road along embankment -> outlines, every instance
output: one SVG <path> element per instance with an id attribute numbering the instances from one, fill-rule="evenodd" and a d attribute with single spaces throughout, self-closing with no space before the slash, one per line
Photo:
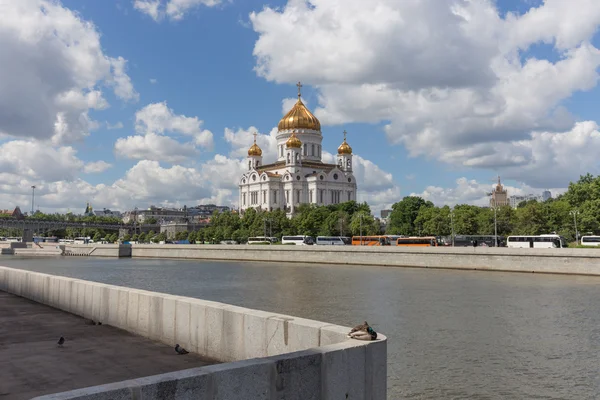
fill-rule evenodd
<path id="1" fill-rule="evenodd" d="M 349 328 L 331 324 L 192 298 L 140 290 L 4 267 L 0 267 L 0 290 L 115 327 L 173 346 L 177 343 L 190 351 L 224 363 L 38 397 L 39 400 L 76 399 L 83 400 L 126 399 L 299 399 L 344 399 L 348 398 L 386 400 L 387 366 L 387 338 L 380 333 L 375 341 L 360 341 L 346 338 Z"/>
<path id="2" fill-rule="evenodd" d="M 478 270 L 585 275 L 600 275 L 600 249 L 521 249 L 478 247 L 436 247 L 420 248 L 414 247 L 320 246 L 258 245 L 158 245 L 149 244 L 145 245 L 132 245 L 131 257 L 150 258 L 165 258 L 211 260 L 329 264 L 383 266 Z"/>

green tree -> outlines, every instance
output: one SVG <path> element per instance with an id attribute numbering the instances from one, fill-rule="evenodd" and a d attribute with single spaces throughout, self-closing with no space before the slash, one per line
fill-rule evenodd
<path id="1" fill-rule="evenodd" d="M 147 237 L 146 233 L 143 233 L 143 232 L 139 234 L 137 240 L 140 243 L 146 243 L 147 241 Z"/>
<path id="2" fill-rule="evenodd" d="M 129 233 L 125 233 L 127 234 L 123 235 L 122 240 L 125 241 L 130 241 L 131 239 L 131 235 Z"/>
<path id="3" fill-rule="evenodd" d="M 433 203 L 425 200 L 420 197 L 412 196 L 408 196 L 403 198 L 400 202 L 395 203 L 392 207 L 392 211 L 390 215 L 390 223 L 388 224 L 387 233 L 391 234 L 412 235 L 417 235 L 422 226 L 417 227 L 415 224 L 415 220 L 417 219 L 419 212 L 422 207 L 433 207 Z"/>
<path id="4" fill-rule="evenodd" d="M 99 243 L 103 237 L 99 231 L 93 236 L 93 240 L 95 243 Z"/>
<path id="5" fill-rule="evenodd" d="M 193 231 L 189 232 L 187 239 L 191 244 L 193 244 L 195 243 L 197 239 L 196 240 L 197 235 L 196 231 Z"/>
<path id="6" fill-rule="evenodd" d="M 350 230 L 352 236 L 360 236 L 361 232 L 363 236 L 370 235 L 376 235 L 380 233 L 380 228 L 379 223 L 370 213 L 363 211 L 358 211 L 353 214 L 351 218 Z"/>
<path id="7" fill-rule="evenodd" d="M 454 207 L 453 214 L 453 218 L 454 228 L 455 234 L 470 235 L 477 234 L 478 230 L 478 215 L 482 208 L 472 205 L 462 204 Z"/>

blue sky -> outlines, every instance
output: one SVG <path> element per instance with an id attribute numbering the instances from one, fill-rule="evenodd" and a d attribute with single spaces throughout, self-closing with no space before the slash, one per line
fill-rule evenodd
<path id="1" fill-rule="evenodd" d="M 58 178 L 34 171 L 20 177 L 14 170 L 2 171 L 21 183 L 0 196 L 6 203 L 27 202 L 23 188 L 32 182 L 40 185 L 40 202 L 50 209 L 64 209 L 89 200 L 99 207 L 125 208 L 135 205 L 236 201 L 235 181 L 220 185 L 219 180 L 202 174 L 232 167 L 241 152 L 223 136 L 226 129 L 247 131 L 256 126 L 266 145 L 270 131 L 282 117 L 282 100 L 295 97 L 297 80 L 303 80 L 303 98 L 323 123 L 324 148 L 334 154 L 345 128 L 355 153 L 378 166 L 375 172 L 365 160 L 363 199 L 380 209 L 414 192 L 439 204 L 461 202 L 482 203 L 485 190 L 498 173 L 515 193 L 552 189 L 558 191 L 586 172 L 598 173 L 594 155 L 587 153 L 567 164 L 569 154 L 599 145 L 594 124 L 598 120 L 597 49 L 599 45 L 597 5 L 580 0 L 581 15 L 562 11 L 560 1 L 503 0 L 474 2 L 478 7 L 455 1 L 469 16 L 469 23 L 454 30 L 455 19 L 448 19 L 448 29 L 435 25 L 451 14 L 438 11 L 453 2 L 431 0 L 409 7 L 390 0 L 373 0 L 397 13 L 399 20 L 390 22 L 381 14 L 359 16 L 355 22 L 330 10 L 360 7 L 361 1 L 315 0 L 307 8 L 301 0 L 230 0 L 209 7 L 198 0 L 175 19 L 166 14 L 155 19 L 130 0 L 108 2 L 64 0 L 55 7 L 72 14 L 75 22 L 94 24 L 86 30 L 98 33 L 101 57 L 126 59 L 125 72 L 137 97 L 118 95 L 109 77 L 96 78 L 76 88 L 85 93 L 97 87 L 109 106 L 83 110 L 98 127 L 77 140 L 53 140 L 49 147 L 74 149 L 73 163 L 81 170 L 89 163 L 102 160 L 111 166 L 97 173 L 60 172 Z M 136 128 L 136 112 L 163 101 L 174 114 L 202 120 L 201 129 L 212 132 L 214 145 L 198 145 L 197 154 L 171 162 L 157 158 L 161 169 L 179 166 L 194 176 L 167 175 L 166 180 L 181 177 L 183 187 L 200 181 L 201 191 L 185 190 L 176 195 L 150 189 L 161 182 L 144 181 L 139 195 L 123 189 L 143 181 L 138 175 L 143 158 L 117 154 L 115 144 L 119 138 L 142 135 Z M 15 133 L 1 120 L 8 117 L 0 112 L 0 128 L 4 144 L 21 139 L 38 145 L 49 139 Z M 17 13 L 49 5 L 44 0 L 26 0 Z M 368 45 L 363 48 L 351 38 L 360 25 Z M 18 27 L 0 25 L 0 55 L 3 35 L 8 38 Z M 529 60 L 546 61 L 525 74 L 522 70 Z M 268 60 L 268 73 L 255 70 L 262 60 Z M 306 58 L 314 60 L 315 67 L 299 68 Z M 15 47 L 10 47 L 3 54 L 24 55 Z M 188 140 L 176 131 L 172 137 L 185 144 Z M 578 49 L 587 49 L 581 60 L 572 54 Z M 290 17 L 300 25 L 289 34 Z M 410 27 L 415 16 L 423 16 L 418 27 Z M 572 133 L 579 123 L 586 123 L 581 134 Z M 574 58 L 570 66 L 560 67 L 561 61 Z M 123 124 L 121 129 L 108 129 L 107 124 Z M 448 99 L 432 102 L 433 93 Z M 229 161 L 215 161 L 215 155 L 224 155 Z M 499 59 L 510 63 L 513 70 L 499 64 Z M 505 88 L 523 80 L 514 90 Z M 161 7 L 174 0 L 160 0 Z M 327 57 L 343 47 L 338 56 Z M 562 78 L 568 74 L 585 78 Z M 57 18 L 52 12 L 42 18 Z M 148 4 L 159 0 L 137 0 Z M 560 173 L 549 171 L 554 164 Z M 579 143 L 566 149 L 565 143 Z M 162 134 L 171 135 L 168 127 Z"/>

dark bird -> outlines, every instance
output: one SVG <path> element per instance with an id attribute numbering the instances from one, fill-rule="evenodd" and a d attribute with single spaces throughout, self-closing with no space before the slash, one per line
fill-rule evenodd
<path id="1" fill-rule="evenodd" d="M 62 345 L 63 345 L 65 341 L 64 337 L 61 336 L 58 341 L 58 343 L 57 341 L 58 346 L 62 347 Z"/>
<path id="2" fill-rule="evenodd" d="M 176 344 L 175 349 L 176 352 L 180 355 L 184 355 L 189 353 L 186 349 L 182 347 L 178 344 Z"/>
<path id="3" fill-rule="evenodd" d="M 85 323 L 88 325 L 96 325 L 97 323 L 93 320 L 89 319 L 88 321 L 87 319 Z"/>
<path id="4" fill-rule="evenodd" d="M 365 320 L 365 323 L 361 325 L 357 325 L 356 327 L 352 328 L 348 335 L 349 338 L 360 340 L 375 340 L 377 337 L 377 333 L 369 325 Z"/>

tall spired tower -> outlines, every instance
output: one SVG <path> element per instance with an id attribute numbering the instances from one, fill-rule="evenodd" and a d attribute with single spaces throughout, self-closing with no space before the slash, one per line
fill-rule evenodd
<path id="1" fill-rule="evenodd" d="M 298 82 L 298 100 L 279 122 L 278 127 L 276 151 L 276 160 L 272 163 L 263 164 L 262 159 L 263 153 L 255 137 L 254 142 L 248 151 L 247 170 L 239 180 L 239 206 L 241 214 L 250 207 L 265 210 L 284 209 L 290 217 L 300 204 L 327 205 L 356 200 L 357 185 L 352 172 L 352 149 L 347 142 L 345 131 L 343 141 L 338 149 L 337 164 L 322 163 L 322 144 L 323 138 L 320 122 L 303 103 L 301 97 L 302 84 Z"/>
<path id="2" fill-rule="evenodd" d="M 509 205 L 509 201 L 507 191 L 501 183 L 500 176 L 498 176 L 498 180 L 497 184 L 492 191 L 490 201 L 490 207 L 497 207 Z"/>

